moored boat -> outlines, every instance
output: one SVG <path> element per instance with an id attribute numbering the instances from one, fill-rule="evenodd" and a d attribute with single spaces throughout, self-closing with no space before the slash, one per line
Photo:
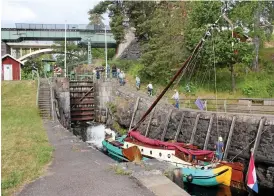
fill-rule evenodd
<path id="1" fill-rule="evenodd" d="M 173 143 L 165 142 L 148 138 L 147 138 L 136 131 L 137 132 L 130 132 L 127 138 L 124 139 L 124 148 L 131 148 L 137 146 L 142 154 L 142 155 L 160 160 L 169 162 L 177 167 L 181 168 L 184 176 L 183 179 L 184 182 L 189 182 L 197 185 L 206 186 L 214 186 L 222 184 L 227 186 L 231 186 L 242 189 L 243 185 L 243 165 L 239 163 L 219 162 L 214 162 L 214 158 L 215 154 L 214 151 L 204 150 L 198 150 L 195 146 L 177 142 Z M 191 182 L 186 179 L 192 179 Z"/>
<path id="2" fill-rule="evenodd" d="M 124 140 L 126 137 L 126 135 L 120 137 L 115 140 L 111 139 L 113 138 L 106 139 L 102 141 L 103 148 L 103 152 L 106 154 L 108 154 L 114 157 L 120 161 L 130 161 L 130 162 L 134 161 L 147 160 L 148 158 L 142 156 L 141 152 L 140 152 L 138 147 L 134 146 L 130 147 L 132 148 L 123 149 L 123 146 Z"/>
<path id="3" fill-rule="evenodd" d="M 184 182 L 188 182 L 196 185 L 205 186 L 212 186 L 223 185 L 230 186 L 231 179 L 232 173 L 232 168 L 228 166 L 221 166 L 221 167 L 210 169 L 202 169 L 193 167 L 181 168 L 182 177 Z"/>

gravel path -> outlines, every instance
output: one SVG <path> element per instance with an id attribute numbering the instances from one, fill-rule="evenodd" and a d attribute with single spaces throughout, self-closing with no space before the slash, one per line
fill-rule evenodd
<path id="1" fill-rule="evenodd" d="M 145 188 L 140 186 L 135 180 L 130 178 L 129 176 L 119 175 L 110 170 L 110 164 L 114 163 L 113 160 L 95 149 L 88 147 L 85 143 L 81 141 L 71 133 L 55 122 L 47 121 L 44 124 L 48 134 L 50 143 L 54 146 L 55 150 L 53 156 L 53 161 L 44 176 L 31 183 L 24 187 L 24 189 L 17 195 L 24 196 L 86 196 L 84 195 L 93 196 L 147 196 L 151 196 L 154 194 Z"/>

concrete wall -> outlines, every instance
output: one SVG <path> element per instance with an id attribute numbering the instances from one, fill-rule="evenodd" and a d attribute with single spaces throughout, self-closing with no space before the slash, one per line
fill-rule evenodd
<path id="1" fill-rule="evenodd" d="M 96 115 L 96 121 L 99 122 L 106 122 L 107 119 L 105 117 L 107 116 L 107 112 L 106 110 L 108 106 L 108 102 L 109 103 L 113 101 L 113 89 L 115 89 L 116 84 L 116 80 L 112 80 L 103 78 L 102 79 L 96 80 L 95 83 L 95 91 L 96 109 L 95 107 Z"/>
<path id="2" fill-rule="evenodd" d="M 60 115 L 59 117 L 57 116 L 59 120 L 64 127 L 68 129 L 70 128 L 70 100 L 69 83 L 69 79 L 67 78 L 55 78 L 53 82 L 54 95 L 54 99 L 57 101 L 58 105 L 58 110 Z"/>
<path id="3" fill-rule="evenodd" d="M 228 156 L 228 161 L 237 154 L 240 154 L 234 161 L 240 161 L 247 165 L 250 157 L 249 153 L 254 144 L 255 143 L 250 144 L 256 137 L 260 119 L 264 116 L 266 118 L 259 146 L 257 152 L 256 163 L 261 184 L 270 187 L 274 187 L 274 138 L 274 116 L 223 113 L 201 112 L 203 111 L 182 109 L 178 110 L 169 104 L 162 103 L 158 104 L 154 114 L 148 136 L 151 138 L 160 139 L 164 128 L 164 126 L 169 110 L 172 110 L 171 118 L 168 124 L 168 128 L 165 136 L 165 140 L 173 140 L 177 130 L 182 114 L 184 114 L 183 124 L 177 141 L 189 143 L 198 112 L 200 115 L 193 143 L 201 148 L 203 148 L 211 115 L 214 115 L 212 127 L 209 142 L 207 148 L 214 151 L 214 146 L 219 135 L 223 137 L 225 144 L 227 140 L 233 116 L 236 116 L 236 120 L 230 148 Z M 117 89 L 115 92 L 115 100 L 114 102 L 117 108 L 116 118 L 119 124 L 124 127 L 129 127 L 130 122 L 137 96 L 139 96 L 121 89 Z M 142 97 L 137 111 L 135 123 L 139 120 L 151 104 L 153 100 Z M 139 130 L 144 136 L 149 118 L 149 116 L 140 127 Z"/>

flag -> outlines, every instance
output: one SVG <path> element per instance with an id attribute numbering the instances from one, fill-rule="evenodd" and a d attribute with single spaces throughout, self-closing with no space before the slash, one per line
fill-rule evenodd
<path id="1" fill-rule="evenodd" d="M 252 152 L 251 155 L 249 164 L 248 177 L 247 182 L 247 186 L 251 188 L 251 189 L 257 193 L 258 193 L 258 186 L 255 167 L 254 161 L 253 154 Z"/>
<path id="2" fill-rule="evenodd" d="M 204 105 L 202 101 L 198 98 L 195 102 L 196 105 L 200 110 L 204 110 Z"/>

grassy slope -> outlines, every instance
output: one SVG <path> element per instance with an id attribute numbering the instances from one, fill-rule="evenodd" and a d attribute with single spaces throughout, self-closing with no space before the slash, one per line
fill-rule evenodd
<path id="1" fill-rule="evenodd" d="M 50 161 L 53 148 L 49 145 L 47 136 L 42 124 L 42 120 L 39 115 L 36 105 L 36 86 L 34 81 L 13 81 L 11 82 L 2 82 L 2 167 L 2 179 L 1 183 L 2 187 L 2 195 L 10 195 L 20 187 L 41 175 L 44 167 Z"/>

